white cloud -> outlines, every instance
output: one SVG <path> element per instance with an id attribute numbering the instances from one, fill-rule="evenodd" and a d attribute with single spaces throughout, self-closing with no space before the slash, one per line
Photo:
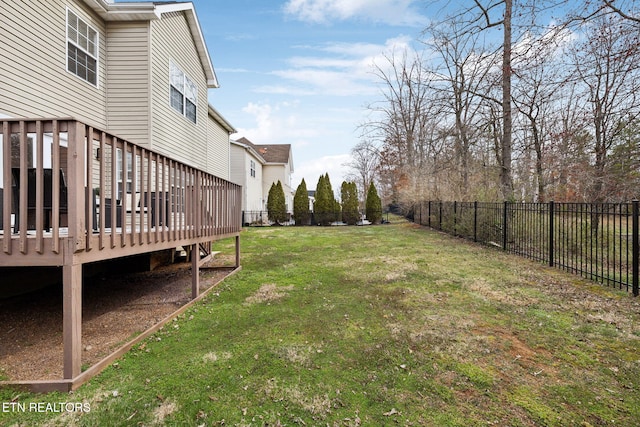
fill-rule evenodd
<path id="1" fill-rule="evenodd" d="M 355 137 L 353 133 L 354 111 L 343 111 L 336 120 L 335 113 L 329 109 L 318 109 L 315 114 L 310 113 L 307 106 L 296 103 L 280 103 L 276 104 L 260 103 L 249 103 L 241 110 L 246 114 L 253 116 L 254 126 L 250 128 L 238 128 L 238 132 L 232 136 L 235 140 L 244 137 L 257 144 L 268 144 L 289 143 L 293 146 L 294 171 L 292 182 L 295 189 L 304 177 L 309 189 L 314 189 L 320 174 L 329 173 L 334 189 L 342 183 L 346 174 L 343 164 L 349 162 L 350 154 L 340 154 L 349 151 Z"/>
<path id="2" fill-rule="evenodd" d="M 305 22 L 322 23 L 328 23 L 334 20 L 360 19 L 368 21 L 384 23 L 392 25 L 423 26 L 427 23 L 427 18 L 419 12 L 414 0 L 289 0 L 284 7 L 285 13 Z"/>
<path id="3" fill-rule="evenodd" d="M 297 46 L 298 49 L 311 52 L 309 56 L 299 55 L 293 57 L 288 60 L 289 68 L 270 72 L 288 83 L 259 87 L 254 90 L 261 93 L 285 94 L 301 96 L 306 95 L 353 96 L 373 96 L 377 93 L 376 84 L 378 79 L 372 72 L 374 63 L 380 63 L 383 53 L 389 51 L 411 49 L 411 38 L 407 36 L 400 36 L 386 40 L 384 44 L 362 43 L 333 43 L 316 46 Z"/>
<path id="4" fill-rule="evenodd" d="M 306 96 L 318 94 L 315 90 L 311 90 L 298 87 L 289 86 L 285 85 L 262 85 L 254 88 L 253 91 L 257 93 L 272 94 L 284 95 L 301 96 Z"/>
<path id="5" fill-rule="evenodd" d="M 236 73 L 247 73 L 250 71 L 249 70 L 242 68 L 226 68 L 222 67 L 216 69 L 217 72 Z"/>
<path id="6" fill-rule="evenodd" d="M 343 165 L 351 160 L 351 156 L 348 154 L 333 155 L 325 156 L 298 164 L 295 164 L 295 170 L 292 179 L 293 188 L 296 189 L 304 177 L 308 190 L 314 190 L 321 175 L 328 173 L 333 191 L 339 193 L 340 187 L 345 178 L 345 169 Z"/>
<path id="7" fill-rule="evenodd" d="M 362 82 L 358 75 L 350 74 L 345 71 L 340 71 L 322 70 L 306 68 L 295 69 L 276 71 L 273 74 L 285 79 L 301 84 L 311 86 L 314 90 L 310 91 L 315 94 L 326 95 L 344 96 L 363 95 L 372 95 L 376 93 L 375 88 L 368 82 Z"/>
<path id="8" fill-rule="evenodd" d="M 234 138 L 244 136 L 256 144 L 289 143 L 295 143 L 301 139 L 315 138 L 318 134 L 317 128 L 304 125 L 300 117 L 296 112 L 297 107 L 297 103 L 282 103 L 273 105 L 264 103 L 250 103 L 241 110 L 254 117 L 255 127 L 246 129 L 240 128 Z"/>

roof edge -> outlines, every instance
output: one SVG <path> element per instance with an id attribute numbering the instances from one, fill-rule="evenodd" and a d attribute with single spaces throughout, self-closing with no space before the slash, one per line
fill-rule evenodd
<path id="1" fill-rule="evenodd" d="M 227 130 L 229 134 L 236 133 L 237 131 L 230 122 L 223 117 L 211 104 L 208 104 L 208 114 L 211 116 Z"/>
<path id="2" fill-rule="evenodd" d="M 106 21 L 121 21 L 145 19 L 150 21 L 162 19 L 162 14 L 173 12 L 184 12 L 206 76 L 207 84 L 207 88 L 219 88 L 219 83 L 206 44 L 204 37 L 194 6 L 192 2 L 175 2 L 157 3 L 149 1 L 139 2 L 108 2 L 105 0 L 84 0 L 84 2 L 102 18 Z"/>

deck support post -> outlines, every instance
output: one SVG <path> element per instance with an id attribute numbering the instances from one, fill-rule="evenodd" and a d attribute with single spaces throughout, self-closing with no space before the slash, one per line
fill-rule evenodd
<path id="1" fill-rule="evenodd" d="M 73 379 L 81 373 L 81 347 L 82 325 L 82 264 L 71 264 L 63 266 L 63 335 L 64 363 L 63 373 L 64 379 Z"/>
<path id="2" fill-rule="evenodd" d="M 200 288 L 199 273 L 200 261 L 199 244 L 195 244 L 191 246 L 190 254 L 191 252 L 192 277 L 192 299 L 198 298 L 199 294 L 199 286 Z"/>
<path id="3" fill-rule="evenodd" d="M 235 267 L 236 269 L 240 267 L 240 235 L 236 235 L 235 238 Z"/>

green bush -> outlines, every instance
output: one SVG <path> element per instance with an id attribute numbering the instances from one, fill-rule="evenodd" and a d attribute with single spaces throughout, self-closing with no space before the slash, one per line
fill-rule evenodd
<path id="1" fill-rule="evenodd" d="M 328 172 L 327 174 L 320 176 L 316 189 L 316 193 L 314 207 L 314 214 L 316 222 L 321 225 L 330 225 L 332 221 L 337 221 L 340 209 L 340 205 L 335 199 L 329 177 Z"/>
<path id="2" fill-rule="evenodd" d="M 280 181 L 276 182 L 278 183 L 273 183 L 271 187 L 268 195 L 267 206 L 268 215 L 269 219 L 279 225 L 286 220 L 286 203 L 283 189 L 282 185 Z"/>
<path id="3" fill-rule="evenodd" d="M 309 201 L 308 192 L 305 180 L 303 178 L 301 183 L 297 188 L 294 197 L 294 203 L 293 212 L 294 218 L 296 225 L 309 225 L 310 220 L 310 216 Z"/>
<path id="4" fill-rule="evenodd" d="M 372 181 L 369 187 L 367 195 L 366 204 L 366 218 L 372 223 L 379 223 L 382 219 L 382 209 L 381 200 Z"/>
<path id="5" fill-rule="evenodd" d="M 355 225 L 359 219 L 357 186 L 354 182 L 343 182 L 341 187 L 342 209 L 342 220 L 349 225 Z"/>

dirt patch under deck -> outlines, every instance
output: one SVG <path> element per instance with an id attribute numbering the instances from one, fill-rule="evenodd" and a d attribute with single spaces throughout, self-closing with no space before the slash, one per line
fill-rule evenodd
<path id="1" fill-rule="evenodd" d="M 191 274 L 190 263 L 180 263 L 162 267 L 150 272 L 128 274 L 116 277 L 95 277 L 83 280 L 82 365 L 89 367 L 113 352 L 123 344 L 155 324 L 191 300 Z M 61 379 L 63 375 L 62 317 L 62 288 L 58 285 L 28 294 L 0 300 L 0 379 L 13 381 L 26 380 L 52 380 Z M 200 292 L 205 291 L 230 273 L 232 268 L 202 269 L 200 273 Z"/>

